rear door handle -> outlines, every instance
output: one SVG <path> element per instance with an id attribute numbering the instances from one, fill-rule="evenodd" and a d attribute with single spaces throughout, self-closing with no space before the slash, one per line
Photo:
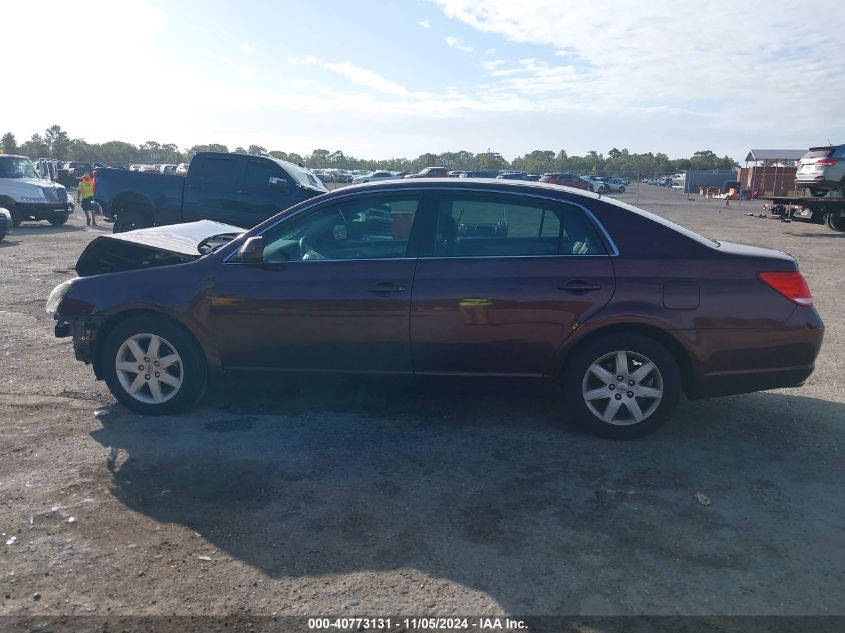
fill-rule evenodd
<path id="1" fill-rule="evenodd" d="M 398 285 L 391 282 L 379 282 L 366 290 L 380 296 L 386 296 L 397 293 L 406 292 L 406 287 Z"/>
<path id="2" fill-rule="evenodd" d="M 595 284 L 583 279 L 570 279 L 558 286 L 559 289 L 564 290 L 572 294 L 583 294 L 588 292 L 601 290 L 601 285 Z"/>

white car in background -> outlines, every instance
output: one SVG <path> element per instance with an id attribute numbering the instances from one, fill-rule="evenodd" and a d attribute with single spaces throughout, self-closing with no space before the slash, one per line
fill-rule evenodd
<path id="1" fill-rule="evenodd" d="M 582 176 L 581 179 L 582 180 L 589 185 L 589 190 L 593 192 L 600 193 L 604 193 L 609 191 L 610 189 L 609 185 L 595 177 L 591 176 Z"/>
<path id="2" fill-rule="evenodd" d="M 173 164 L 164 164 L 159 167 L 160 173 L 170 175 L 175 175 L 176 173 L 177 165 Z"/>
<path id="3" fill-rule="evenodd" d="M 352 184 L 357 184 L 387 180 L 397 180 L 401 178 L 392 172 L 379 170 L 370 173 L 355 177 L 352 180 Z"/>
<path id="4" fill-rule="evenodd" d="M 176 167 L 175 174 L 177 175 L 181 175 L 183 176 L 187 174 L 188 168 L 188 163 L 181 163 Z"/>

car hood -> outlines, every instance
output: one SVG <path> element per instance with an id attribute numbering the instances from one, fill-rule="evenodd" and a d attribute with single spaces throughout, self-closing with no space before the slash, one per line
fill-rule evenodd
<path id="1" fill-rule="evenodd" d="M 208 252 L 204 247 L 202 253 L 200 247 L 211 238 L 220 238 L 213 240 L 215 244 L 228 242 L 245 232 L 243 228 L 207 220 L 197 222 L 156 227 L 100 236 L 89 243 L 77 261 L 76 270 L 79 276 L 87 276 L 185 263 L 199 258 Z M 208 245 L 209 251 L 213 245 Z"/>

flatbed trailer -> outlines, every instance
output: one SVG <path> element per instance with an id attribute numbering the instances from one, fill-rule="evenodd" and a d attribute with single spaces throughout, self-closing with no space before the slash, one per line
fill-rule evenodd
<path id="1" fill-rule="evenodd" d="M 832 192 L 823 197 L 761 197 L 755 199 L 769 202 L 768 207 L 773 215 L 778 215 L 790 218 L 799 217 L 821 224 L 826 224 L 830 229 L 838 231 L 845 231 L 845 199 L 836 192 Z"/>

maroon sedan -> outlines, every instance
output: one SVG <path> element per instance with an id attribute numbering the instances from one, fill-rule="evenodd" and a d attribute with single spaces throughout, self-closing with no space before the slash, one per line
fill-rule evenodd
<path id="1" fill-rule="evenodd" d="M 541 176 L 539 180 L 540 182 L 576 188 L 586 190 L 590 190 L 590 184 L 578 176 L 568 173 L 549 173 Z"/>
<path id="2" fill-rule="evenodd" d="M 90 364 L 118 400 L 132 410 L 147 414 L 168 413 L 196 402 L 209 378 L 227 371 L 334 372 L 539 378 L 561 383 L 566 398 L 565 416 L 604 436 L 627 438 L 653 431 L 669 418 L 682 392 L 693 398 L 801 385 L 812 372 L 824 329 L 794 258 L 778 251 L 710 240 L 632 206 L 585 192 L 532 182 L 432 179 L 383 182 L 345 188 L 301 203 L 250 230 L 204 221 L 99 237 L 89 244 L 76 266 L 80 276 L 55 288 L 48 301 L 59 337 L 73 336 L 76 358 Z"/>

